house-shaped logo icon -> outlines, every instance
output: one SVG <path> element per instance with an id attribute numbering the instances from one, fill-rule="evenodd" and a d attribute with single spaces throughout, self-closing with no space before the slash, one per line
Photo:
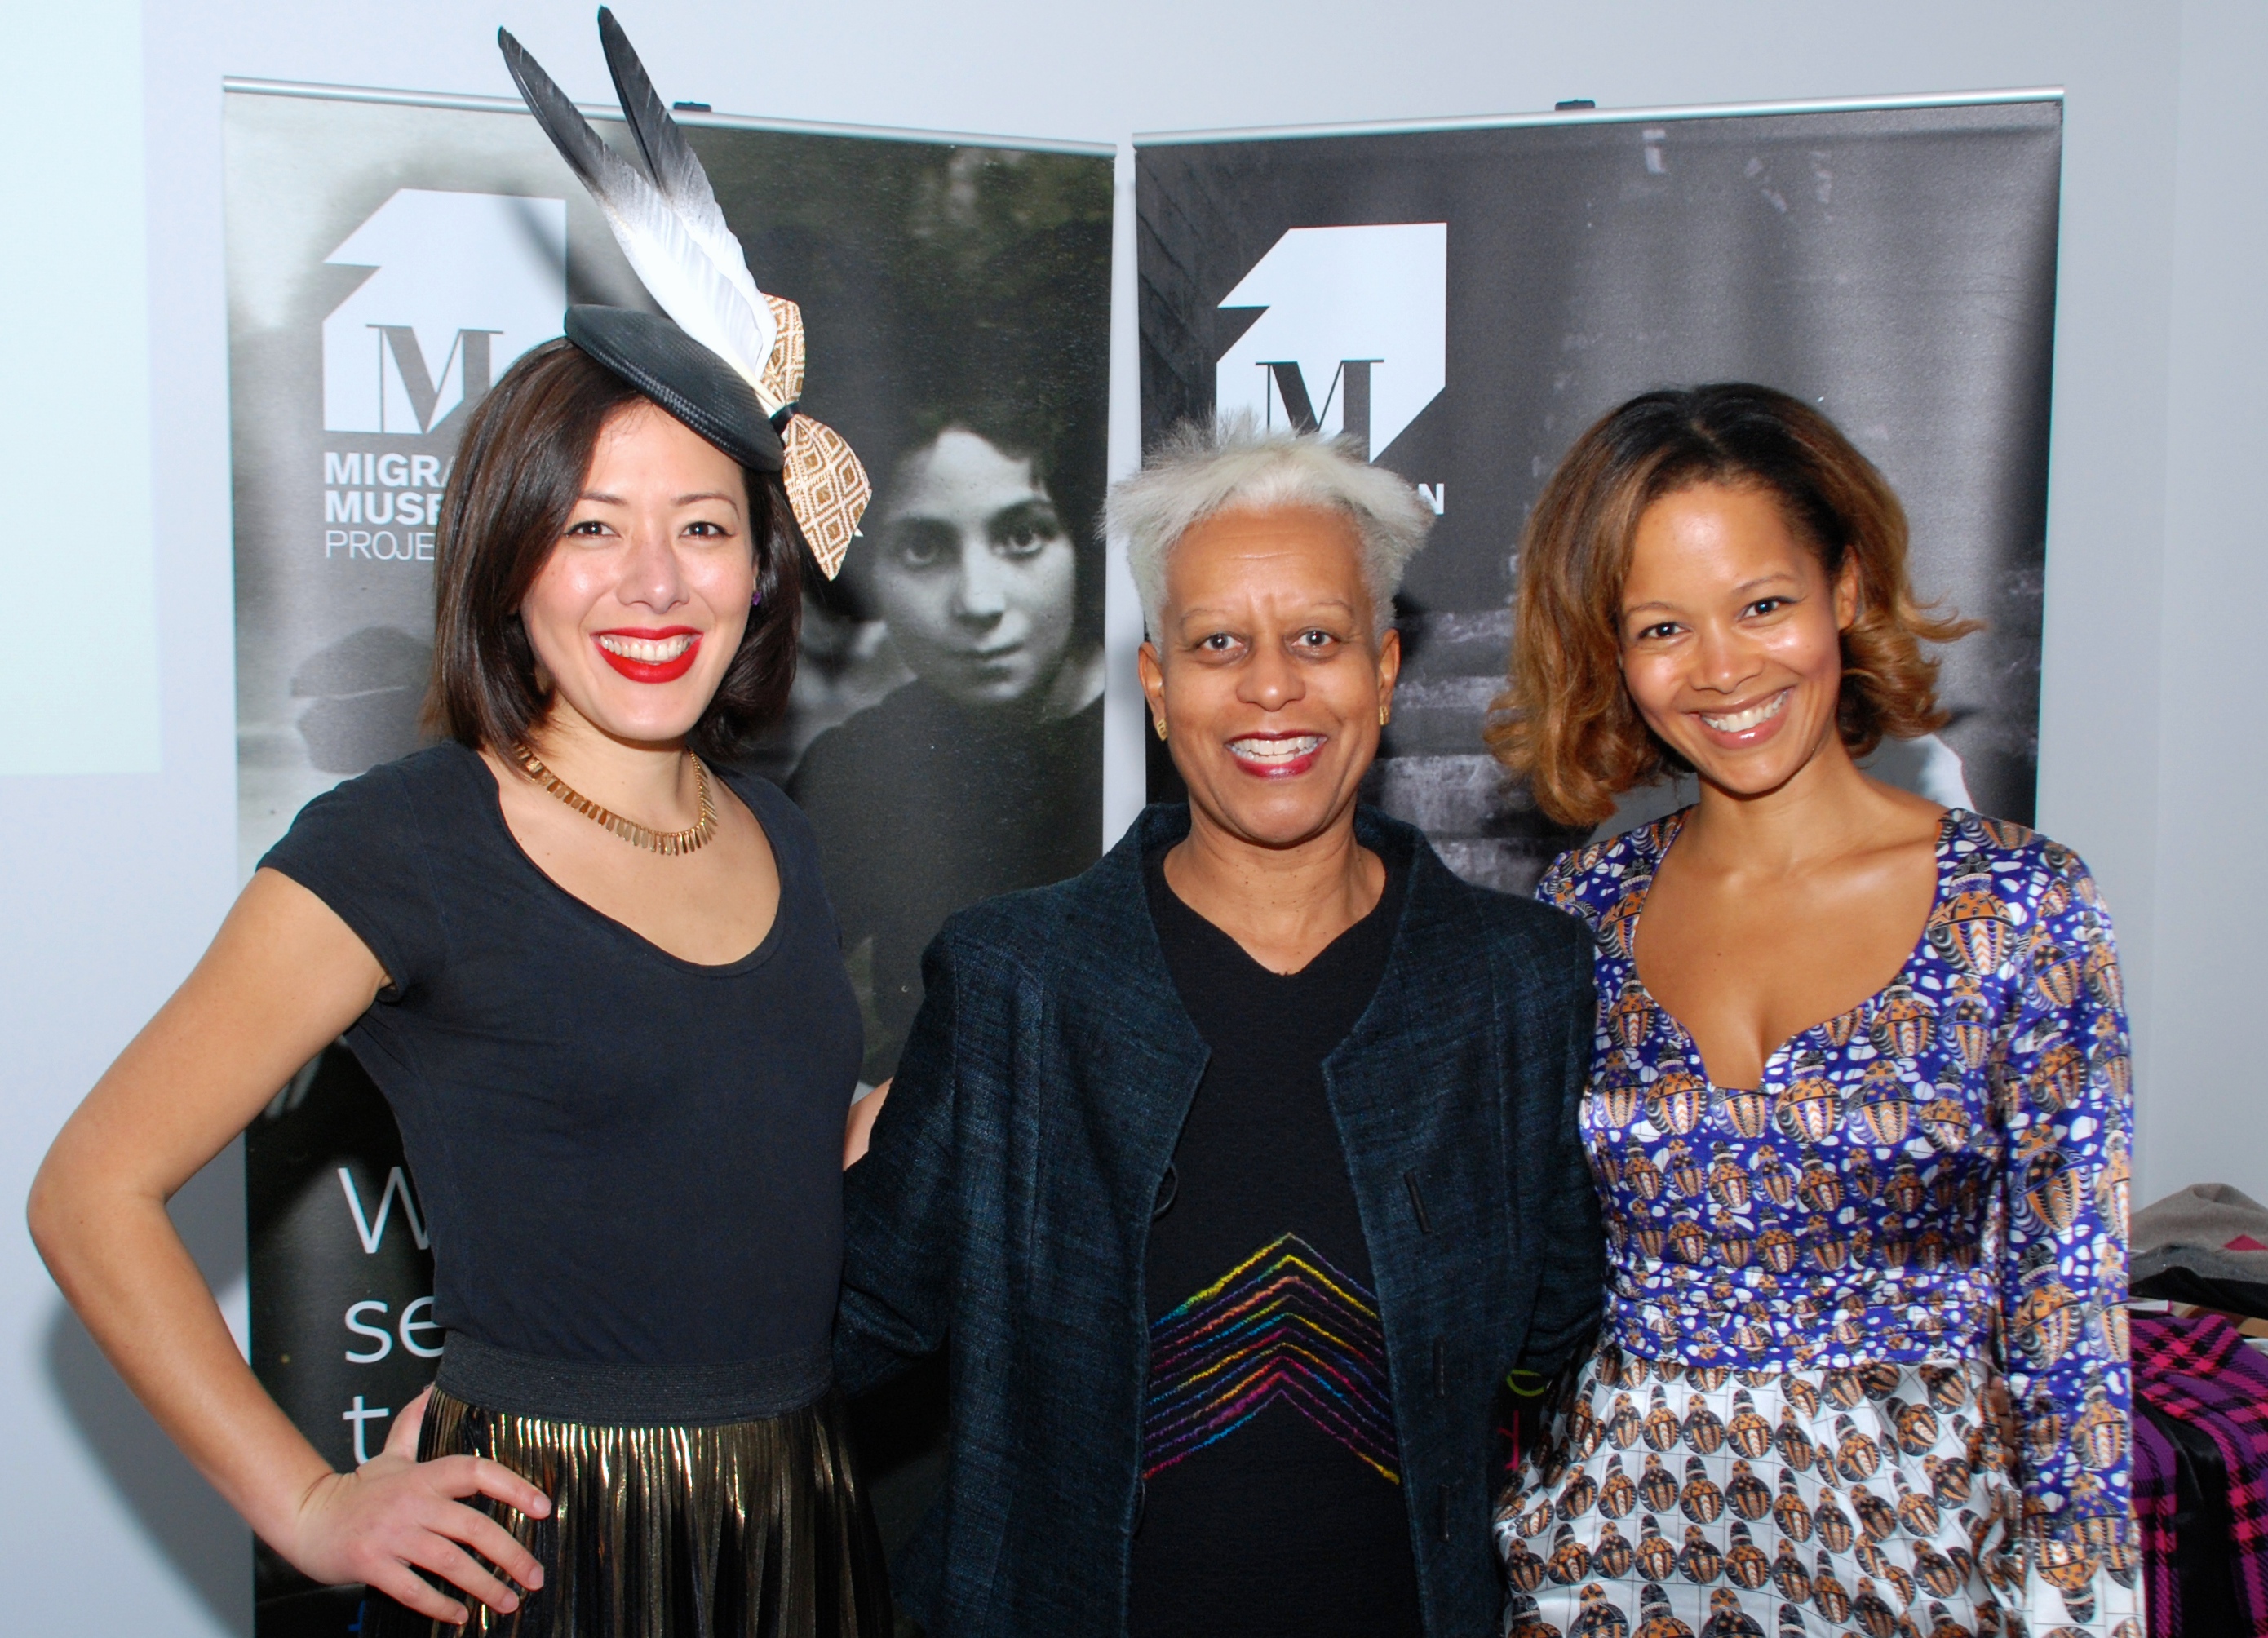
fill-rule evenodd
<path id="1" fill-rule="evenodd" d="M 1223 309 L 1265 308 L 1216 365 L 1216 404 L 1219 414 L 1249 411 L 1266 423 L 1354 437 L 1372 459 L 1384 451 L 1444 388 L 1446 368 L 1447 223 L 1295 228 L 1286 231 L 1219 304 Z"/>
<path id="2" fill-rule="evenodd" d="M 324 426 L 330 432 L 417 434 L 431 432 L 459 408 L 477 402 L 498 376 L 526 350 L 560 334 L 566 300 L 564 201 L 559 199 L 401 188 L 326 258 L 328 264 L 370 267 L 375 270 L 323 320 Z"/>

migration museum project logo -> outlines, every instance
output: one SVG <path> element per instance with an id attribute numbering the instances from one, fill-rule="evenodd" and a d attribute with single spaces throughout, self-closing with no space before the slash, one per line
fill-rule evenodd
<path id="1" fill-rule="evenodd" d="M 1223 310 L 1261 308 L 1266 310 L 1220 357 L 1216 367 L 1216 404 L 1220 414 L 1248 411 L 1268 423 L 1356 438 L 1367 458 L 1376 458 L 1441 393 L 1446 381 L 1447 223 L 1295 228 L 1285 231 L 1219 304 Z M 1418 486 L 1437 515 L 1446 510 L 1446 484 Z"/>
<path id="2" fill-rule="evenodd" d="M 496 378 L 526 350 L 558 334 L 566 300 L 566 209 L 562 199 L 405 188 L 396 191 L 326 259 L 328 265 L 371 268 L 373 271 L 322 322 L 324 429 L 328 432 L 417 437 L 447 432 L 429 452 L 360 449 L 325 450 L 325 555 L 405 561 L 430 560 L 438 511 L 459 411 L 478 403 Z"/>

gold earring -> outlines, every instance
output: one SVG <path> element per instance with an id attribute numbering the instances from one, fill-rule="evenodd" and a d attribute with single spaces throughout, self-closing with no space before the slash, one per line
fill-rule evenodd
<path id="1" fill-rule="evenodd" d="M 1388 724 L 1390 718 L 1390 705 L 1382 701 L 1379 708 L 1379 725 L 1382 728 Z"/>
<path id="2" fill-rule="evenodd" d="M 1162 742 L 1167 739 L 1167 727 L 1165 719 L 1161 716 L 1153 717 L 1153 725 L 1158 739 Z"/>

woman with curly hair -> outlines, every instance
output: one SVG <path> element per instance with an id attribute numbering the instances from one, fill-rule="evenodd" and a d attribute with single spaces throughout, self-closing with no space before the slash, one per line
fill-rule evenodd
<path id="1" fill-rule="evenodd" d="M 1885 736 L 1918 737 L 1943 724 L 1925 650 L 1974 628 L 1918 605 L 1908 578 L 1904 510 L 1879 472 L 1819 412 L 1778 391 L 1736 383 L 1643 394 L 1587 430 L 1545 487 L 1523 538 L 1510 685 L 1490 730 L 1492 748 L 1558 819 L 1596 825 L 1624 791 L 1672 773 L 1697 777 L 1694 805 L 1559 859 L 1538 891 L 1594 929 L 1599 1012 L 1583 1129 L 1611 1239 L 1607 1319 L 1596 1353 L 1565 1385 L 1498 1509 L 1517 1634 L 1624 1630 L 1717 1638 L 1820 1632 L 2139 1634 L 2127 1475 L 2129 1390 L 2124 1315 L 2131 1068 L 2110 917 L 2080 859 L 2034 832 L 1888 788 L 1857 765 Z"/>

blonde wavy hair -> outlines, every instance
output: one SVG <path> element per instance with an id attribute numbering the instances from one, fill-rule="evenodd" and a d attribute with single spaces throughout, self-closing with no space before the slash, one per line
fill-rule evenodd
<path id="1" fill-rule="evenodd" d="M 1871 753 L 1885 737 L 1911 738 L 1936 731 L 1949 719 L 1936 700 L 1937 663 L 1921 646 L 1955 641 L 1982 626 L 1918 602 L 1908 578 L 1908 520 L 1888 481 L 1827 417 L 1794 397 L 1759 385 L 1731 383 L 1653 392 L 1631 400 L 1583 432 L 1544 486 L 1521 537 L 1508 686 L 1496 701 L 1484 737 L 1501 763 L 1528 782 L 1538 806 L 1563 824 L 1592 826 L 1609 817 L 1622 792 L 1688 768 L 1647 727 L 1627 694 L 1621 670 L 1620 606 L 1638 519 L 1657 499 L 1704 482 L 1752 488 L 1774 496 L 1796 537 L 1814 552 L 1830 580 L 1856 564 L 1859 613 L 1843 637 L 1838 731 L 1854 756 Z"/>

